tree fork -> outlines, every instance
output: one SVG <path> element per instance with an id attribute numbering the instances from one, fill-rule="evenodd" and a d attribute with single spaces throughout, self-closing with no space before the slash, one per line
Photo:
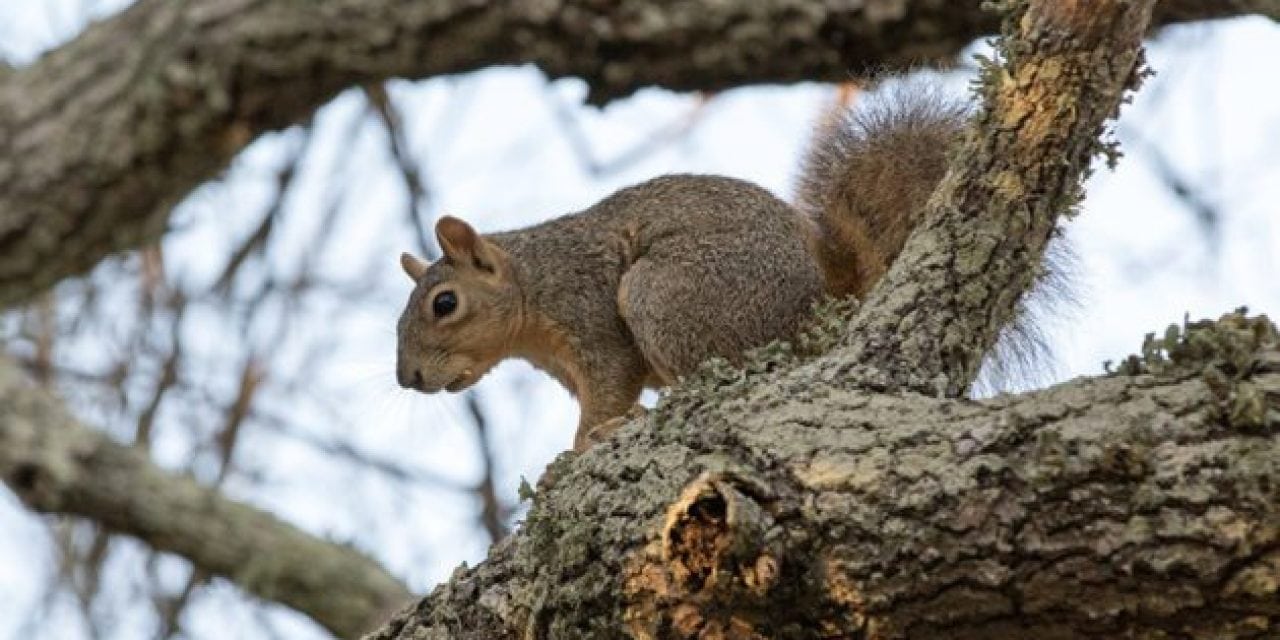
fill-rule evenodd
<path id="1" fill-rule="evenodd" d="M 1071 214 L 1083 195 L 1081 184 L 1097 154 L 1114 152 L 1099 141 L 1106 120 L 1117 113 L 1124 92 L 1134 88 L 1143 75 L 1140 41 L 1149 21 L 1152 1 L 1059 2 L 1014 0 L 1003 3 L 1008 11 L 1006 34 L 996 45 L 1005 59 L 1000 65 L 984 61 L 979 80 L 983 104 L 946 175 L 899 257 L 869 295 L 847 331 L 848 346 L 838 351 L 844 372 L 854 383 L 874 382 L 882 388 L 909 388 L 924 393 L 960 397 L 968 390 L 1001 331 L 1015 321 L 1020 301 L 1044 271 L 1045 250 L 1063 217 Z"/>
<path id="2" fill-rule="evenodd" d="M 937 638 L 1146 636 L 1263 637 L 1279 630 L 1280 490 L 1272 479 L 1280 461 L 1280 362 L 1274 325 L 1238 314 L 1154 342 L 1118 376 L 1073 382 L 1047 391 L 982 403 L 955 399 L 977 370 L 967 357 L 988 347 L 1027 281 L 1057 217 L 1073 205 L 1103 123 L 1139 72 L 1139 46 L 1153 3 L 1113 1 L 1089 3 L 1015 2 L 1004 67 L 987 73 L 985 109 L 959 155 L 975 168 L 953 167 L 932 203 L 923 232 L 915 233 L 884 284 L 856 311 L 845 345 L 809 363 L 761 374 L 768 365 L 688 381 L 665 397 L 658 411 L 577 459 L 566 455 L 548 470 L 525 526 L 474 569 L 465 569 L 370 639 L 563 637 L 714 638 L 797 637 Z M 893 277 L 915 292 L 934 290 L 953 296 L 935 307 L 928 296 L 897 296 Z M 983 306 L 953 297 L 980 286 Z M 911 313 L 928 318 L 939 311 L 943 320 L 911 323 Z M 982 260 L 964 264 L 976 247 Z"/>
<path id="3" fill-rule="evenodd" d="M 1274 637 L 1280 630 L 1280 343 L 1270 321 L 1236 314 L 1167 333 L 1108 377 L 1079 380 L 1040 392 L 983 402 L 787 385 L 774 374 L 696 380 L 667 399 L 647 424 L 633 424 L 581 457 L 564 456 L 547 472 L 526 525 L 476 568 L 458 570 L 449 582 L 393 620 L 370 639 L 575 637 L 710 638 Z"/>

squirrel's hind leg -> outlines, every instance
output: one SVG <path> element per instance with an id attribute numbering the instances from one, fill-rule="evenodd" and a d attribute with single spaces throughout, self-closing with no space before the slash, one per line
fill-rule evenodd
<path id="1" fill-rule="evenodd" d="M 811 312 L 811 302 L 821 294 L 821 278 L 799 241 L 791 252 L 787 246 L 766 257 L 749 247 L 734 247 L 730 241 L 716 245 L 714 259 L 698 260 L 706 246 L 684 247 L 682 259 L 671 256 L 640 257 L 623 275 L 618 292 L 618 308 L 653 373 L 666 386 L 695 371 L 704 360 L 718 356 L 739 364 L 745 351 L 775 339 L 790 339 L 802 320 Z M 668 246 L 670 253 L 680 248 Z"/>

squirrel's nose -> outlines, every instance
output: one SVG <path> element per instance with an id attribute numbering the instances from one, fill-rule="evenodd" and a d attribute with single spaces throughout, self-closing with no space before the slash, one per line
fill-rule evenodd
<path id="1" fill-rule="evenodd" d="M 397 381 L 401 387 L 409 389 L 421 390 L 424 386 L 424 378 L 420 369 L 397 368 Z"/>

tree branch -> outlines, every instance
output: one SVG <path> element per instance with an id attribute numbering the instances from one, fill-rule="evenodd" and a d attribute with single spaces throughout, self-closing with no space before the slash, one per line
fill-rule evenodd
<path id="1" fill-rule="evenodd" d="M 261 134 L 298 122 L 345 87 L 397 77 L 422 78 L 470 71 L 493 65 L 535 63 L 551 77 L 574 76 L 587 80 L 593 102 L 602 102 L 653 84 L 679 90 L 712 90 L 752 83 L 845 79 L 849 72 L 885 65 L 948 59 L 974 39 L 995 29 L 995 17 L 977 10 L 978 2 L 944 3 L 915 0 L 808 3 L 738 1 L 656 4 L 636 0 L 614 3 L 574 0 L 557 3 L 479 3 L 463 0 L 410 4 L 388 0 L 344 0 L 263 2 L 215 0 L 141 0 L 118 15 L 88 28 L 81 36 L 26 68 L 0 75 L 0 307 L 27 299 L 66 276 L 85 271 L 110 252 L 151 242 L 164 230 L 170 208 L 200 183 L 214 177 L 237 151 Z M 1200 0 L 1164 1 L 1158 24 L 1257 13 L 1280 19 L 1276 0 L 1242 0 L 1207 3 Z"/>
<path id="2" fill-rule="evenodd" d="M 16 364 L 0 359 L 0 477 L 32 510 L 87 517 L 116 532 L 132 535 L 156 549 L 181 555 L 201 571 L 229 579 L 251 594 L 289 606 L 309 616 L 339 637 L 356 638 L 409 599 L 409 591 L 375 562 L 350 547 L 318 539 L 253 507 L 226 499 L 216 491 L 200 486 L 191 476 L 173 474 L 154 467 L 141 450 L 117 444 L 103 434 L 79 425 L 54 398 L 24 381 Z"/>
<path id="3" fill-rule="evenodd" d="M 999 45 L 1006 62 L 1000 66 L 988 63 L 981 78 L 985 103 L 918 227 L 887 274 L 869 295 L 848 330 L 850 346 L 839 354 L 853 381 L 870 381 L 881 387 L 905 386 L 926 393 L 958 397 L 968 390 L 984 357 L 1017 313 L 1019 301 L 1042 273 L 1045 249 L 1063 215 L 1070 214 L 1083 196 L 1082 180 L 1096 154 L 1112 151 L 1098 141 L 1105 121 L 1117 112 L 1124 92 L 1141 79 L 1141 37 L 1146 29 L 1154 1 L 1107 0 L 1089 3 L 1011 2 L 1017 9 L 1008 19 L 1009 31 Z"/>
<path id="4" fill-rule="evenodd" d="M 524 528 L 495 549 L 488 561 L 463 572 L 369 638 L 617 638 L 731 638 L 1274 637 L 1280 630 L 1280 486 L 1273 479 L 1280 470 L 1280 340 L 1269 321 L 1232 315 L 1150 343 L 1115 377 L 1084 379 L 1043 392 L 982 402 L 840 390 L 812 392 L 787 384 L 784 376 L 696 380 L 667 399 L 648 425 L 633 424 L 579 458 L 566 455 L 548 470 Z"/>
<path id="5" fill-rule="evenodd" d="M 577 459 L 562 459 L 549 469 L 525 526 L 476 568 L 460 574 L 370 638 L 618 637 L 773 637 L 930 638 L 1268 635 L 1280 630 L 1280 488 L 1268 477 L 1280 467 L 1280 342 L 1271 323 L 1236 315 L 1148 344 L 1120 377 L 1080 381 L 1047 392 L 983 403 L 956 400 L 1028 285 L 1059 216 L 1074 205 L 1104 122 L 1140 73 L 1140 41 L 1153 1 L 1046 2 L 1016 2 L 1003 48 L 1007 62 L 984 73 L 984 108 L 903 255 L 855 316 L 843 347 L 805 365 L 771 374 L 736 373 L 691 380 L 672 391 L 655 414 Z M 905 386 L 928 395 L 880 393 Z"/>

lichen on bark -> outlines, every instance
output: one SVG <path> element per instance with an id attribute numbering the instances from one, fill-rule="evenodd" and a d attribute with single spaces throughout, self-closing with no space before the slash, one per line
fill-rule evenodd
<path id="1" fill-rule="evenodd" d="M 532 637 L 642 637 L 931 638 L 1266 635 L 1280 630 L 1275 595 L 1280 495 L 1272 478 L 1278 466 L 1276 342 L 1229 332 L 1219 353 L 1248 352 L 1251 368 L 1230 370 L 1235 397 L 1224 412 L 1220 383 L 1209 376 L 1152 373 L 1079 380 L 1041 392 L 977 403 L 959 398 L 1029 278 L 1058 217 L 1073 206 L 1103 123 L 1141 72 L 1139 42 L 1153 3 L 1112 1 L 1096 3 L 1017 2 L 999 73 L 987 72 L 983 110 L 919 231 L 881 284 L 854 313 L 842 344 L 819 357 L 799 360 L 783 347 L 763 351 L 741 372 L 713 364 L 666 395 L 656 410 L 580 457 L 564 456 L 547 471 L 525 526 L 488 562 L 462 573 L 374 638 L 438 637 L 477 631 L 454 623 L 489 616 L 490 632 Z M 1264 425 L 1247 434 L 1230 419 L 1235 406 L 1247 421 Z M 1268 336 L 1265 320 L 1247 320 L 1253 335 Z"/>
<path id="2" fill-rule="evenodd" d="M 788 385 L 788 371 L 761 373 L 726 400 L 699 394 L 673 394 L 665 407 L 581 456 L 565 455 L 547 472 L 525 526 L 478 567 L 461 570 L 444 586 L 373 637 L 378 638 L 465 637 L 614 638 L 624 631 L 632 637 L 938 638 L 1152 636 L 1263 637 L 1280 632 L 1280 485 L 1272 480 L 1280 470 L 1280 347 L 1269 321 L 1232 314 L 1215 323 L 1197 324 L 1188 345 L 1212 333 L 1218 348 L 1179 355 L 1178 367 L 1078 380 L 1040 392 L 982 402 L 840 389 L 805 394 Z M 1260 428 L 1240 430 L 1222 409 L 1221 393 L 1202 372 L 1225 362 L 1250 363 L 1232 372 L 1237 383 L 1256 386 L 1267 408 Z"/>

